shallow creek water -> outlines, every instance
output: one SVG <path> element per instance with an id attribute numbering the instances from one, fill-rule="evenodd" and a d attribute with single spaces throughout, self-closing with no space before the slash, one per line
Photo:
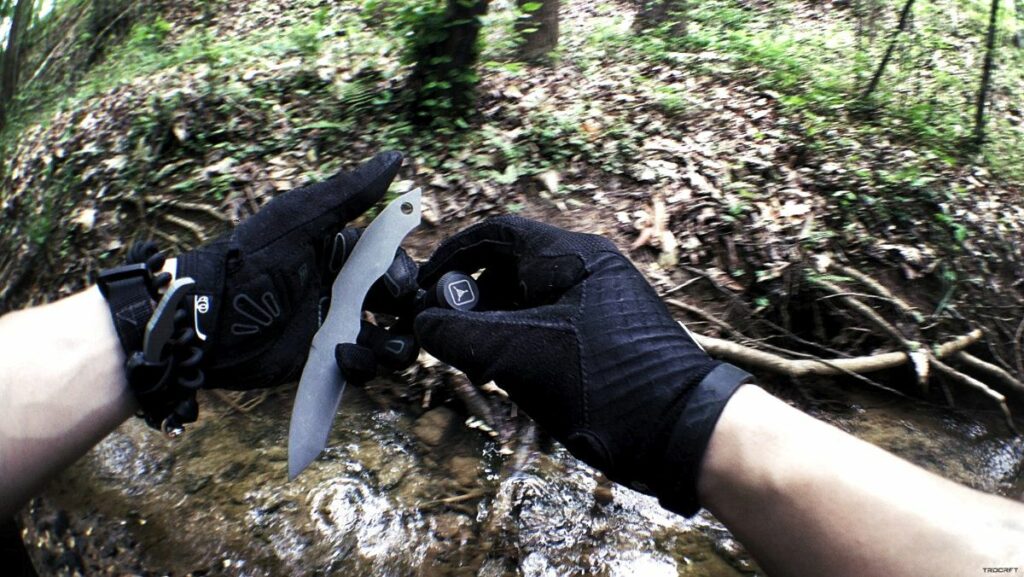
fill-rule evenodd
<path id="1" fill-rule="evenodd" d="M 446 410 L 425 418 L 406 410 L 381 410 L 361 392 L 347 393 L 326 453 L 294 482 L 286 483 L 287 429 L 292 390 L 277 392 L 251 412 L 242 414 L 207 396 L 201 421 L 177 440 L 167 440 L 133 418 L 49 486 L 20 516 L 24 539 L 41 574 L 306 575 L 478 575 L 482 577 L 596 575 L 729 577 L 760 574 L 760 570 L 723 526 L 705 512 L 690 520 L 663 511 L 654 499 L 617 486 L 608 491 L 592 471 L 558 448 L 536 457 L 526 468 L 500 481 L 505 457 L 480 432 L 462 426 L 462 418 Z M 900 400 L 834 393 L 828 402 L 800 402 L 812 413 L 936 472 L 984 490 L 1022 498 L 1024 442 L 1008 438 L 995 419 L 911 406 Z"/>

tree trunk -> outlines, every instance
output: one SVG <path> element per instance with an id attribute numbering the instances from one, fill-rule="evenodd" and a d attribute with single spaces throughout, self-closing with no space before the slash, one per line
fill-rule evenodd
<path id="1" fill-rule="evenodd" d="M 415 56 L 415 64 L 407 85 L 414 99 L 411 105 L 414 120 L 420 123 L 428 123 L 439 115 L 454 117 L 464 116 L 472 107 L 477 78 L 474 69 L 479 51 L 478 43 L 481 26 L 480 17 L 486 14 L 489 0 L 448 0 L 444 21 L 444 32 L 438 40 L 422 46 Z M 436 31 L 419 31 L 425 34 L 432 33 L 436 35 Z"/>
<path id="2" fill-rule="evenodd" d="M 25 36 L 32 19 L 34 0 L 18 0 L 14 12 L 8 36 L 7 44 L 0 62 L 0 130 L 5 126 L 12 102 L 17 92 L 21 64 L 24 58 L 23 48 L 26 42 Z"/>
<path id="3" fill-rule="evenodd" d="M 993 64 L 998 7 L 998 0 L 992 0 L 989 25 L 987 33 L 985 54 L 981 84 L 978 95 L 975 119 L 974 144 L 980 147 L 984 140 L 985 114 L 985 108 L 990 87 Z"/>
<path id="4" fill-rule="evenodd" d="M 544 0 L 536 10 L 528 11 L 516 22 L 516 29 L 521 35 L 524 42 L 520 48 L 520 55 L 522 59 L 529 61 L 544 59 L 557 46 L 559 34 L 559 0 Z M 521 10 L 526 6 L 539 3 L 528 0 L 517 0 L 517 4 Z"/>
<path id="5" fill-rule="evenodd" d="M 633 26 L 634 32 L 642 32 L 657 27 L 670 20 L 673 20 L 672 33 L 685 36 L 687 24 L 685 0 L 638 0 L 638 7 Z"/>
<path id="6" fill-rule="evenodd" d="M 868 86 L 862 95 L 860 99 L 865 100 L 869 98 L 876 88 L 892 55 L 900 34 L 904 31 L 909 22 L 909 18 L 914 0 L 907 0 L 902 10 L 898 26 L 892 37 L 884 55 L 879 65 Z"/>

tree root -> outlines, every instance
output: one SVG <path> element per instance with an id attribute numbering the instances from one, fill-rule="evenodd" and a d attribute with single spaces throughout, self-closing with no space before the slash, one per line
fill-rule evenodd
<path id="1" fill-rule="evenodd" d="M 168 213 L 163 213 L 159 217 L 165 221 L 185 229 L 192 233 L 200 243 L 205 243 L 208 239 L 206 234 L 200 225 L 190 220 Z"/>
<path id="2" fill-rule="evenodd" d="M 178 209 L 186 211 L 201 212 L 217 220 L 224 222 L 231 222 L 229 217 L 225 215 L 214 206 L 202 203 L 196 203 L 164 198 L 157 196 L 146 196 L 144 200 L 155 208 L 168 207 L 174 209 Z"/>
<path id="3" fill-rule="evenodd" d="M 260 391 L 255 395 L 250 398 L 245 398 L 249 395 L 249 391 L 224 391 L 215 389 L 210 391 L 221 400 L 240 413 L 245 414 L 250 412 L 264 402 L 269 396 L 270 392 L 266 389 Z"/>

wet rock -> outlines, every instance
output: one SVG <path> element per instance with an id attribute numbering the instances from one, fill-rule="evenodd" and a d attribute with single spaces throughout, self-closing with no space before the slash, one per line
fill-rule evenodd
<path id="1" fill-rule="evenodd" d="M 439 445 L 445 434 L 458 417 L 452 410 L 445 407 L 439 407 L 426 412 L 415 422 L 413 430 L 414 434 L 424 443 L 430 446 L 435 446 Z"/>
<path id="2" fill-rule="evenodd" d="M 454 456 L 448 462 L 448 467 L 453 479 L 460 485 L 467 487 L 474 485 L 477 481 L 479 476 L 480 460 L 474 457 L 460 456 Z"/>
<path id="3" fill-rule="evenodd" d="M 459 538 L 470 525 L 469 519 L 463 515 L 453 514 L 445 514 L 434 517 L 432 524 L 435 534 L 440 538 L 449 540 Z"/>

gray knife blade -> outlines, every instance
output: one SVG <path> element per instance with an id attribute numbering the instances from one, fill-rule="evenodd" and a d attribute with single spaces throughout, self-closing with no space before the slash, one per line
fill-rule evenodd
<path id="1" fill-rule="evenodd" d="M 404 237 L 421 222 L 421 192 L 418 188 L 393 200 L 370 224 L 362 234 L 332 285 L 332 298 L 329 311 L 321 327 L 314 336 L 308 357 L 301 376 L 289 427 L 288 476 L 291 481 L 308 466 L 324 449 L 346 383 L 336 364 L 334 352 L 338 343 L 355 343 L 361 327 L 362 307 L 366 295 L 370 288 L 388 269 Z"/>

